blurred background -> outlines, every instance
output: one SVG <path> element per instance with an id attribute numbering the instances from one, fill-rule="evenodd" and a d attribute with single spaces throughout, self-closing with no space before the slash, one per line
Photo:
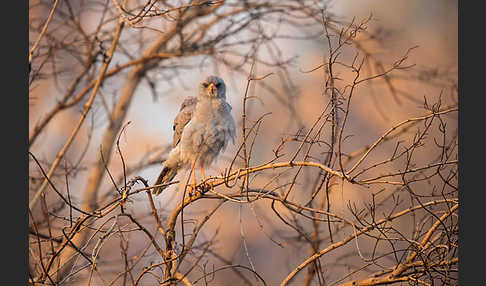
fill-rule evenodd
<path id="1" fill-rule="evenodd" d="M 172 143 L 172 123 L 184 98 L 196 95 L 197 84 L 207 75 L 217 74 L 226 81 L 228 99 L 238 128 L 236 144 L 231 144 L 206 173 L 211 176 L 220 176 L 228 167 L 241 144 L 242 105 L 255 42 L 248 41 L 260 31 L 276 36 L 270 43 L 259 47 L 253 76 L 266 79 L 251 82 L 246 109 L 249 126 L 267 112 L 253 141 L 250 166 L 264 164 L 272 159 L 279 144 L 287 139 L 281 162 L 288 160 L 300 143 L 297 139 L 306 135 L 331 100 L 325 88 L 327 69 L 317 67 L 328 60 L 329 46 L 321 24 L 307 24 L 308 19 L 296 17 L 287 22 L 272 14 L 244 32 L 235 32 L 219 44 L 221 54 L 172 57 L 147 72 L 135 90 L 123 122 L 124 128 L 117 138 L 123 160 L 114 146 L 107 168 L 116 182 L 122 185 L 124 165 L 130 167 L 127 180 L 139 175 L 153 185 Z M 391 128 L 402 121 L 427 114 L 423 103 L 457 107 L 458 26 L 458 2 L 450 0 L 431 0 L 361 1 L 315 1 L 339 27 L 346 27 L 346 23 L 360 23 L 371 17 L 358 39 L 361 47 L 373 54 L 371 74 L 379 73 L 377 62 L 386 70 L 405 56 L 404 69 L 391 72 L 388 79 L 372 80 L 356 88 L 349 109 L 341 152 L 348 154 L 370 145 Z M 222 205 L 200 231 L 197 242 L 202 244 L 188 259 L 193 262 L 203 250 L 205 241 L 211 241 L 211 248 L 189 277 L 194 281 L 215 268 L 230 264 L 254 268 L 269 285 L 278 285 L 291 271 L 311 254 L 304 238 L 298 235 L 272 211 L 271 201 L 260 201 L 252 204 L 228 202 Z M 83 58 L 88 45 L 79 34 L 73 35 L 77 23 L 89 38 L 100 28 L 92 49 L 102 51 L 95 56 L 98 68 L 89 71 L 76 87 L 76 94 L 95 78 L 110 46 L 118 12 L 113 1 L 60 1 L 33 61 L 29 82 L 29 134 L 33 134 L 45 115 L 58 105 L 75 77 L 83 70 Z M 98 158 L 105 130 L 110 127 L 110 113 L 121 98 L 130 67 L 104 80 L 80 130 L 53 175 L 53 180 L 62 194 L 68 186 L 72 203 L 81 206 L 92 168 Z M 70 107 L 58 112 L 28 146 L 36 157 L 47 171 L 76 126 L 89 94 Z M 138 58 L 154 40 L 170 28 L 172 13 L 166 16 L 149 18 L 124 29 L 108 70 Z M 355 204 L 362 209 L 375 195 L 396 191 L 396 187 L 389 185 L 361 186 L 336 182 L 336 190 L 329 193 L 330 210 L 344 218 L 353 219 L 349 206 Z M 324 281 L 314 278 L 312 285 L 329 285 L 361 266 L 362 261 L 354 243 L 320 258 Z M 98 275 L 93 276 L 92 285 L 107 285 L 118 273 L 124 263 L 120 254 L 120 241 L 110 238 L 104 243 L 98 263 Z M 457 112 L 444 116 L 448 132 L 445 139 L 435 126 L 427 135 L 430 144 L 414 153 L 414 166 L 425 165 L 442 153 L 432 142 L 453 142 L 457 132 Z M 356 55 L 361 60 L 365 53 L 350 45 L 343 48 L 335 67 L 336 85 L 347 92 L 343 95 L 343 104 L 356 74 L 340 62 L 350 64 Z M 272 170 L 251 178 L 251 188 L 269 188 L 277 192 L 285 192 L 285 183 L 297 173 L 293 170 Z M 380 145 L 362 165 L 367 166 L 386 160 L 395 149 L 398 140 L 403 146 L 413 142 L 416 130 L 424 130 L 425 124 L 419 123 L 412 132 Z M 30 48 L 52 9 L 52 1 L 30 1 Z M 176 184 L 154 199 L 162 221 L 166 222 L 170 212 L 181 200 L 184 184 Z M 258 278 L 240 269 L 241 275 L 235 271 L 223 270 L 210 277 L 210 285 L 258 285 Z M 302 203 L 308 200 L 319 170 L 310 169 L 297 177 L 290 199 Z M 130 196 L 127 211 L 140 217 L 150 231 L 157 233 L 145 193 Z M 217 203 L 209 199 L 196 202 L 183 212 L 189 230 Z M 148 244 L 144 233 L 126 233 L 130 241 L 128 255 L 134 259 Z M 31 201 L 44 180 L 38 165 L 31 160 L 29 179 Z M 101 202 L 117 195 L 109 175 L 105 172 L 100 183 L 98 197 Z M 369 171 L 366 178 L 403 168 L 403 161 L 397 161 Z M 48 187 L 46 199 L 52 208 L 60 208 L 56 216 L 66 218 L 68 212 Z M 312 233 L 312 223 L 280 209 L 288 219 L 308 233 Z M 309 151 L 309 161 L 321 161 L 327 148 L 325 144 Z M 74 278 L 65 282 L 74 285 L 85 285 L 89 275 L 85 268 Z M 213 38 L 231 25 L 224 22 L 213 27 L 204 37 Z M 140 268 L 160 259 L 152 248 L 146 253 Z M 33 217 L 42 220 L 43 212 L 39 204 L 32 208 Z M 335 234 L 335 242 L 352 233 L 352 227 Z M 156 278 L 146 276 L 137 285 L 154 285 Z M 128 7 L 139 7 L 151 1 L 128 1 Z M 303 270 L 291 285 L 302 285 L 305 274 Z M 373 268 L 347 278 L 365 277 L 377 269 Z M 322 140 L 329 140 L 330 124 L 322 130 Z M 404 219 L 395 226 L 406 231 L 410 222 Z M 363 240 L 361 246 L 364 251 L 377 246 Z M 175 179 L 185 182 L 188 173 L 182 172 Z M 243 161 L 239 158 L 232 169 L 243 167 Z M 323 237 L 329 234 L 325 223 L 321 229 Z M 233 192 L 222 187 L 215 189 L 221 193 Z M 228 9 L 238 6 L 238 1 L 230 2 Z M 70 11 L 77 15 L 70 25 Z M 432 179 L 421 183 L 430 185 L 437 182 Z M 324 240 L 319 248 L 325 248 L 328 242 Z M 379 244 L 385 253 L 389 246 Z M 174 7 L 185 3 L 173 1 Z M 180 227 L 176 228 L 180 243 Z M 178 42 L 168 43 L 167 49 Z M 152 9 L 166 1 L 159 1 Z M 59 226 L 67 223 L 59 219 Z M 194 285 L 205 285 L 202 280 Z M 304 159 L 301 152 L 297 159 Z M 62 46 L 64 52 L 56 52 Z"/>

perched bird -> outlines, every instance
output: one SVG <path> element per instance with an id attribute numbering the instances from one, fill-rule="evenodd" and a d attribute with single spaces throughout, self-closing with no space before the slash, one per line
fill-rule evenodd
<path id="1" fill-rule="evenodd" d="M 199 166 L 201 173 L 201 179 L 205 181 L 204 168 L 209 166 L 219 154 L 222 151 L 226 148 L 229 138 L 234 143 L 236 132 L 235 122 L 231 114 L 232 107 L 226 102 L 226 86 L 224 82 L 220 77 L 214 76 L 208 76 L 199 84 L 197 97 L 189 97 L 184 100 L 177 115 L 174 120 L 173 129 L 173 148 L 170 152 L 156 181 L 155 185 L 171 182 L 181 168 L 190 166 L 192 168 L 193 184 L 191 187 L 191 193 L 195 191 L 196 179 L 195 169 Z M 152 193 L 157 195 L 167 187 L 165 186 L 153 188 Z"/>

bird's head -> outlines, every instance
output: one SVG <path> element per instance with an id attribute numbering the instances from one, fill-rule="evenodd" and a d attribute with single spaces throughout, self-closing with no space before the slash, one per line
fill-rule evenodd
<path id="1" fill-rule="evenodd" d="M 214 76 L 209 76 L 203 80 L 200 84 L 199 89 L 199 95 L 211 98 L 220 98 L 225 99 L 226 86 L 224 82 L 220 77 Z"/>

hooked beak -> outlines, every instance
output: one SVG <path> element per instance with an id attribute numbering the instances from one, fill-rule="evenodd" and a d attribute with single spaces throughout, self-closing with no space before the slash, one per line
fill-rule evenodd
<path id="1" fill-rule="evenodd" d="M 207 87 L 208 94 L 212 96 L 215 96 L 217 94 L 217 90 L 216 86 L 212 83 Z"/>

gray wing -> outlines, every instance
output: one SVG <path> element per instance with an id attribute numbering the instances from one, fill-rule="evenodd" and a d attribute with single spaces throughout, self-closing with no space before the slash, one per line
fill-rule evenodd
<path id="1" fill-rule="evenodd" d="M 231 112 L 232 108 L 231 105 L 224 101 L 224 105 L 227 111 L 225 114 L 225 120 L 224 118 L 225 126 L 226 131 L 227 129 L 228 134 L 231 139 L 233 144 L 234 144 L 236 135 L 236 125 L 233 116 L 232 117 Z M 228 138 L 226 138 L 224 148 L 225 148 L 228 142 Z"/>
<path id="2" fill-rule="evenodd" d="M 182 134 L 184 128 L 191 119 L 194 110 L 197 102 L 197 97 L 187 97 L 183 102 L 177 115 L 174 120 L 173 127 L 174 134 L 173 135 L 173 147 L 177 146 L 180 141 Z"/>

